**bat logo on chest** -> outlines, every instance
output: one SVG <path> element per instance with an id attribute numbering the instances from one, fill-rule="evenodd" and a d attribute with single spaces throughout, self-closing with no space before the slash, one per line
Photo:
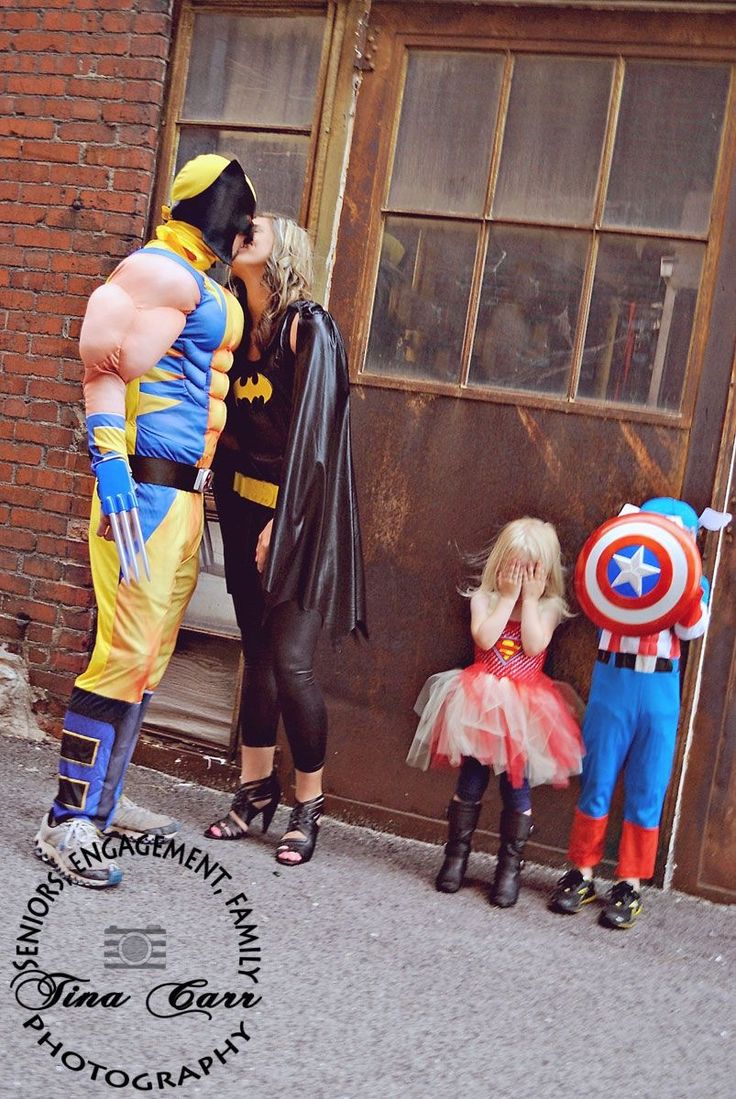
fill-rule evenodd
<path id="1" fill-rule="evenodd" d="M 270 399 L 273 391 L 271 383 L 262 374 L 256 374 L 247 378 L 244 383 L 240 378 L 234 382 L 233 389 L 234 395 L 237 401 L 242 401 L 247 400 L 252 404 L 255 399 L 260 397 L 265 405 Z"/>

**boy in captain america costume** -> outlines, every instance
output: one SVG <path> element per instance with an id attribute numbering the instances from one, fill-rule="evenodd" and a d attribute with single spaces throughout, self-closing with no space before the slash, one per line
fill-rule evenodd
<path id="1" fill-rule="evenodd" d="M 624 816 L 614 883 L 607 896 L 599 923 L 613 929 L 630 929 L 641 910 L 640 882 L 653 876 L 661 815 L 673 762 L 680 707 L 679 642 L 703 636 L 709 620 L 709 582 L 702 576 L 697 597 L 667 629 L 643 636 L 628 636 L 600 629 L 597 656 L 583 728 L 585 750 L 580 795 L 569 840 L 568 859 L 574 866 L 559 881 L 548 906 L 557 913 L 572 914 L 596 899 L 593 871 L 602 858 L 610 804 L 619 773 L 624 776 Z M 716 530 L 726 525 L 731 516 L 706 509 L 700 519 L 688 504 L 671 498 L 656 498 L 645 502 L 639 511 L 666 517 L 689 533 L 694 540 L 700 525 Z M 643 554 L 626 561 L 626 575 L 637 582 L 635 573 L 659 572 L 645 563 Z"/>
<path id="2" fill-rule="evenodd" d="M 64 721 L 57 795 L 35 838 L 35 853 L 74 883 L 97 888 L 117 885 L 123 874 L 113 863 L 80 870 L 79 848 L 94 846 L 101 829 L 135 835 L 175 833 L 179 825 L 121 798 L 123 781 L 151 695 L 160 681 L 174 649 L 179 626 L 197 580 L 199 547 L 203 528 L 203 496 L 217 439 L 224 425 L 227 372 L 243 332 L 243 314 L 237 299 L 204 274 L 219 259 L 227 263 L 251 238 L 256 193 L 238 161 L 205 154 L 186 163 L 174 179 L 171 211 L 166 206 L 154 239 L 123 261 L 89 300 L 80 338 L 89 447 L 98 490 L 93 493 L 89 540 L 91 566 L 98 613 L 95 645 L 88 668 L 77 678 Z"/>

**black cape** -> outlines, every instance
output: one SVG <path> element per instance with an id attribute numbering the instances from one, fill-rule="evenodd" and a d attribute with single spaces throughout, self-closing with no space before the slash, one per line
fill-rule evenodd
<path id="1" fill-rule="evenodd" d="M 315 302 L 301 301 L 289 308 L 299 312 L 292 413 L 267 565 L 263 579 L 268 609 L 288 600 L 296 600 L 303 609 L 319 609 L 332 640 L 357 631 L 367 637 L 363 559 L 350 440 L 349 381 L 345 351 L 340 333 L 330 315 Z"/>

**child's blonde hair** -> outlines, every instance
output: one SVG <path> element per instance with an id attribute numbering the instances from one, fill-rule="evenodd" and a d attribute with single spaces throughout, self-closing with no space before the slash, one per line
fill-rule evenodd
<path id="1" fill-rule="evenodd" d="M 499 570 L 510 560 L 517 559 L 532 563 L 541 563 L 546 573 L 546 583 L 542 598 L 557 608 L 560 618 L 571 617 L 566 599 L 560 545 L 556 530 L 552 524 L 530 516 L 525 516 L 505 524 L 490 548 L 477 585 L 462 593 L 469 596 L 479 589 L 490 595 L 497 594 L 497 578 Z M 482 555 L 475 558 L 478 565 L 484 559 Z"/>

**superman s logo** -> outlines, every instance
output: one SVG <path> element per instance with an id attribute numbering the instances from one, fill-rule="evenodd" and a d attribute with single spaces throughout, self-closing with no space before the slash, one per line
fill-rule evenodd
<path id="1" fill-rule="evenodd" d="M 262 398 L 264 404 L 270 400 L 272 393 L 272 386 L 268 379 L 259 374 L 256 374 L 247 378 L 245 382 L 240 379 L 234 382 L 233 390 L 236 400 L 247 400 L 252 404 L 254 400 L 259 397 Z"/>
<path id="2" fill-rule="evenodd" d="M 504 661 L 507 662 L 520 651 L 522 647 L 520 642 L 512 638 L 503 638 L 496 646 L 496 650 Z"/>

